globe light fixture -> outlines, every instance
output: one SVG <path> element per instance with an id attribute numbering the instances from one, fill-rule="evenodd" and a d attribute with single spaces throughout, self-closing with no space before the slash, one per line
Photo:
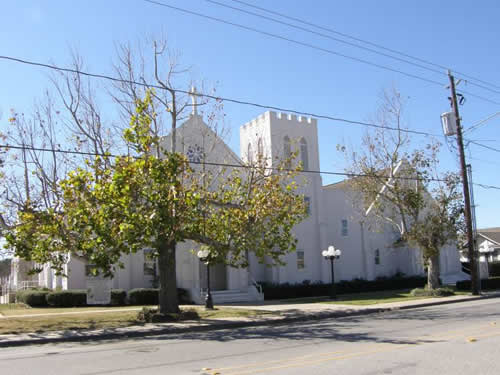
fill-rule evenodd
<path id="1" fill-rule="evenodd" d="M 198 258 L 202 261 L 204 261 L 208 258 L 209 254 L 210 254 L 208 249 L 200 249 L 197 254 Z"/>
<path id="2" fill-rule="evenodd" d="M 334 260 L 339 259 L 342 253 L 340 249 L 335 249 L 334 246 L 330 245 L 327 250 L 322 250 L 322 255 L 325 259 L 330 260 L 331 270 L 331 287 L 330 298 L 332 299 L 336 299 L 335 279 L 334 278 Z"/>
<path id="3" fill-rule="evenodd" d="M 208 309 L 214 309 L 213 301 L 211 293 L 210 284 L 210 262 L 209 255 L 210 257 L 210 252 L 209 250 L 205 248 L 206 249 L 202 249 L 197 252 L 197 256 L 201 262 L 205 263 L 207 267 L 207 292 L 205 300 L 205 308 Z"/>

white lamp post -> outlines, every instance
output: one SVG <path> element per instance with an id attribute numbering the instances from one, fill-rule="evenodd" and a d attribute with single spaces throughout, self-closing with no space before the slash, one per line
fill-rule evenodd
<path id="1" fill-rule="evenodd" d="M 335 249 L 334 246 L 330 246 L 329 245 L 328 250 L 324 250 L 323 249 L 322 254 L 324 258 L 330 260 L 331 268 L 331 289 L 330 298 L 332 299 L 336 299 L 336 295 L 334 275 L 334 260 L 339 258 L 341 254 L 341 250 L 339 249 Z"/>
<path id="2" fill-rule="evenodd" d="M 201 262 L 205 263 L 207 267 L 207 292 L 205 302 L 205 308 L 208 309 L 212 309 L 214 308 L 213 303 L 210 286 L 210 258 L 209 260 L 210 253 L 208 249 L 202 249 L 197 252 L 197 255 Z"/>

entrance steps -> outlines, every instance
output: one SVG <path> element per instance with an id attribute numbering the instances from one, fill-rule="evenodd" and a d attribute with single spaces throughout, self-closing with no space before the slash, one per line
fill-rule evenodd
<path id="1" fill-rule="evenodd" d="M 264 300 L 264 296 L 261 290 L 252 285 L 253 286 L 249 286 L 247 290 L 221 290 L 211 291 L 213 304 L 237 303 L 262 301 Z M 195 290 L 191 290 L 191 297 L 192 301 L 196 304 L 205 304 L 206 292 L 205 288 L 202 291 L 194 289 Z"/>
<path id="2" fill-rule="evenodd" d="M 249 302 L 255 299 L 252 296 L 248 291 L 236 290 L 219 290 L 217 291 L 212 291 L 211 293 L 214 304 L 228 303 L 243 302 Z"/>
<path id="3" fill-rule="evenodd" d="M 440 275 L 441 281 L 443 285 L 455 285 L 457 281 L 468 280 L 470 280 L 470 275 L 467 274 L 463 272 L 459 272 L 451 274 Z"/>

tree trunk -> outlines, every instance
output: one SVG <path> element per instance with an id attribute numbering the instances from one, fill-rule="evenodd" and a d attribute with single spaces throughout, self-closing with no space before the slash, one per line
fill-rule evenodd
<path id="1" fill-rule="evenodd" d="M 440 285 L 439 278 L 440 273 L 439 254 L 431 256 L 428 260 L 428 277 L 427 288 L 430 289 L 434 289 L 439 288 Z"/>
<path id="2" fill-rule="evenodd" d="M 159 280 L 160 284 L 159 299 L 159 311 L 161 314 L 174 313 L 179 313 L 179 308 L 177 292 L 176 275 L 176 261 L 175 259 L 176 241 L 168 242 L 163 240 L 158 249 L 159 253 L 158 261 L 159 265 Z"/>

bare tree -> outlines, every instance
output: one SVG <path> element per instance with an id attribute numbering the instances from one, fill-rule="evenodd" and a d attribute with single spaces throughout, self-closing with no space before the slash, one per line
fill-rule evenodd
<path id="1" fill-rule="evenodd" d="M 396 130 L 378 129 L 372 133 L 366 133 L 362 140 L 361 149 L 355 151 L 340 147 L 347 157 L 349 165 L 346 171 L 354 176 L 347 187 L 353 196 L 352 200 L 361 216 L 375 228 L 384 229 L 388 225 L 400 233 L 400 240 L 393 245 L 407 244 L 416 247 L 421 251 L 423 262 L 428 271 L 428 287 L 432 289 L 439 286 L 439 253 L 442 247 L 456 240 L 461 220 L 461 196 L 459 192 L 459 180 L 456 174 L 440 172 L 438 155 L 440 144 L 431 140 L 422 148 L 413 148 L 411 140 L 403 126 L 403 117 L 404 101 L 398 91 L 394 89 L 390 92 L 384 92 L 376 120 L 381 126 L 394 128 Z"/>
<path id="2" fill-rule="evenodd" d="M 85 163 L 85 159 L 107 161 L 106 157 L 98 159 L 97 155 L 109 153 L 114 143 L 115 138 L 111 128 L 103 123 L 96 92 L 93 87 L 91 80 L 78 73 L 68 73 L 58 72 L 49 77 L 52 88 L 45 90 L 42 98 L 35 101 L 32 112 L 27 115 L 13 110 L 9 119 L 9 125 L 3 136 L 5 140 L 10 146 L 3 157 L 3 177 L 5 181 L 1 197 L 0 224 L 3 232 L 16 228 L 20 212 L 43 212 L 49 210 L 57 211 L 61 209 L 62 199 L 59 183 L 71 169 L 88 167 L 93 163 Z M 83 61 L 79 55 L 72 53 L 72 68 L 78 72 L 83 70 Z"/>
<path id="3" fill-rule="evenodd" d="M 131 43 L 119 44 L 116 49 L 117 60 L 114 66 L 115 75 L 121 80 L 113 83 L 108 91 L 110 96 L 119 106 L 122 124 L 126 125 L 135 114 L 137 101 L 144 98 L 146 91 L 153 89 L 153 102 L 150 115 L 152 121 L 151 130 L 153 136 L 161 137 L 171 133 L 169 151 L 177 151 L 178 142 L 176 134 L 179 124 L 189 116 L 194 106 L 202 115 L 207 114 L 209 124 L 213 125 L 212 129 L 220 136 L 224 136 L 226 130 L 218 120 L 222 106 L 221 102 L 205 97 L 204 92 L 214 93 L 215 89 L 207 90 L 203 82 L 199 84 L 200 92 L 192 92 L 196 85 L 190 75 L 191 68 L 183 66 L 180 62 L 180 54 L 168 48 L 166 38 L 149 40 L 149 46 L 145 47 L 143 43 L 137 43 L 134 47 Z M 161 156 L 161 150 L 156 150 L 157 156 Z M 195 102 L 192 97 L 196 97 Z"/>
<path id="4" fill-rule="evenodd" d="M 104 122 L 99 102 L 100 98 L 95 87 L 96 82 L 78 73 L 72 73 L 58 72 L 50 77 L 54 89 L 57 94 L 58 104 L 62 107 L 61 116 L 61 122 L 65 129 L 67 136 L 66 144 L 76 151 L 82 151 L 88 153 L 92 161 L 96 156 L 106 154 L 111 152 L 111 150 L 120 149 L 120 142 L 121 136 L 111 124 Z M 75 52 L 72 52 L 72 61 L 71 68 L 77 72 L 85 70 L 85 66 L 82 57 Z M 79 158 L 80 163 L 84 158 Z"/>

